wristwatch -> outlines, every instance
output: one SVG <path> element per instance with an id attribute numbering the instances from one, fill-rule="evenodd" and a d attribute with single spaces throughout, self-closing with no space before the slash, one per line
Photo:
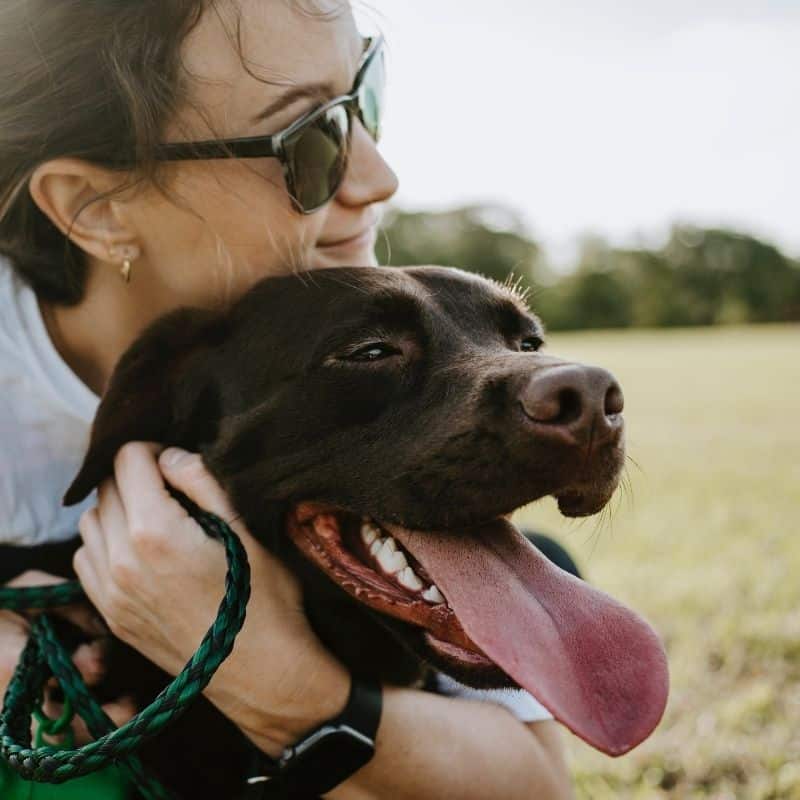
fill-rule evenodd
<path id="1" fill-rule="evenodd" d="M 351 685 L 347 704 L 340 714 L 308 733 L 296 744 L 286 748 L 279 759 L 274 759 L 260 752 L 255 775 L 247 779 L 248 788 L 244 796 L 245 800 L 311 800 L 334 788 L 371 760 L 375 751 L 375 741 L 382 710 L 382 688 L 377 681 L 351 676 Z"/>

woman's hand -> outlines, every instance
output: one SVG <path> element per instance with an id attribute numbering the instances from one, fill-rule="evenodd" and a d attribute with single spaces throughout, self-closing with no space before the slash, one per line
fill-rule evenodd
<path id="1" fill-rule="evenodd" d="M 93 609 L 85 604 L 76 604 L 53 609 L 47 611 L 69 621 L 94 638 L 89 642 L 79 645 L 73 654 L 73 661 L 87 686 L 97 685 L 105 675 L 104 654 L 108 631 Z M 0 611 L 0 698 L 4 695 L 29 636 L 30 632 L 29 618 L 40 612 L 32 611 L 26 612 L 27 616 L 8 611 Z M 10 588 L 22 588 L 55 585 L 66 581 L 62 578 L 31 569 L 6 584 Z M 118 726 L 127 721 L 135 712 L 132 699 L 125 697 L 102 707 Z M 48 686 L 43 707 L 45 714 L 53 719 L 61 715 L 61 704 L 50 697 L 50 692 L 57 684 L 52 679 Z M 91 741 L 91 737 L 82 720 L 76 718 L 73 723 L 76 745 Z"/>
<path id="2" fill-rule="evenodd" d="M 106 620 L 113 633 L 174 676 L 183 668 L 212 624 L 224 592 L 226 565 L 223 545 L 207 536 L 164 487 L 164 478 L 201 507 L 223 518 L 241 539 L 250 561 L 252 589 L 245 624 L 231 653 L 205 691 L 206 695 L 265 751 L 275 755 L 309 729 L 343 709 L 349 689 L 349 674 L 317 640 L 303 612 L 301 588 L 292 574 L 254 539 L 234 513 L 222 489 L 206 469 L 199 456 L 149 443 L 130 443 L 121 448 L 115 460 L 115 475 L 99 486 L 97 506 L 82 515 L 79 528 L 85 543 L 74 556 L 74 567 L 89 597 Z"/>

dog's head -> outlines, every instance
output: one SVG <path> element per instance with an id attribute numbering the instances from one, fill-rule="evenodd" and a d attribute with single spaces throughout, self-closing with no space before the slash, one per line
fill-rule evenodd
<path id="1" fill-rule="evenodd" d="M 513 291 L 459 270 L 430 267 L 401 269 L 332 269 L 261 281 L 225 314 L 183 308 L 155 322 L 120 360 L 94 423 L 89 453 L 64 502 L 77 502 L 111 472 L 115 453 L 128 440 L 151 440 L 199 451 L 251 531 L 295 569 L 304 585 L 312 618 L 325 627 L 326 607 L 347 595 L 355 617 L 325 637 L 356 639 L 377 616 L 403 645 L 464 681 L 487 684 L 515 681 L 532 690 L 565 724 L 608 753 L 624 752 L 647 735 L 661 716 L 666 695 L 666 668 L 659 642 L 645 623 L 601 593 L 553 567 L 504 518 L 520 506 L 547 495 L 556 496 L 563 514 L 584 515 L 601 510 L 616 488 L 624 458 L 621 390 L 609 373 L 542 354 L 542 325 Z"/>

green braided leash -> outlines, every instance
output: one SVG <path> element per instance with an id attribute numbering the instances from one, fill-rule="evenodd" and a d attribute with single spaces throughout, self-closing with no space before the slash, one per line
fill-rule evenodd
<path id="1" fill-rule="evenodd" d="M 223 541 L 228 562 L 225 596 L 220 604 L 216 620 L 203 639 L 197 651 L 176 678 L 147 707 L 118 729 L 89 693 L 69 655 L 58 641 L 46 615 L 39 616 L 32 624 L 31 635 L 7 690 L 0 720 L 0 755 L 25 779 L 40 782 L 61 783 L 102 769 L 117 761 L 147 800 L 160 800 L 173 797 L 159 783 L 146 775 L 135 751 L 184 713 L 190 704 L 202 691 L 232 649 L 235 638 L 243 625 L 250 592 L 250 572 L 246 554 L 239 540 L 224 521 L 197 506 L 180 492 L 169 490 L 210 537 Z M 76 749 L 31 746 L 30 719 L 50 675 L 56 677 L 67 699 L 85 721 L 95 741 Z M 0 588 L 0 608 L 13 610 L 49 608 L 69 604 L 84 598 L 79 583 L 72 582 L 54 586 L 18 589 Z"/>

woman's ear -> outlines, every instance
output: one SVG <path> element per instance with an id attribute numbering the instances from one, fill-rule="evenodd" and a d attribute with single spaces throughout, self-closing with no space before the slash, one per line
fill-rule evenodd
<path id="1" fill-rule="evenodd" d="M 120 212 L 121 205 L 116 202 L 117 193 L 106 195 L 126 185 L 122 174 L 109 171 L 77 158 L 61 157 L 44 162 L 35 169 L 29 181 L 29 193 L 38 207 L 62 233 L 85 252 L 99 260 L 108 261 L 110 244 L 132 244 L 137 238 L 136 231 L 130 229 Z"/>
<path id="2" fill-rule="evenodd" d="M 88 451 L 78 474 L 64 496 L 62 504 L 69 506 L 80 502 L 100 483 L 113 473 L 113 464 L 117 451 L 128 441 L 152 441 L 191 449 L 214 439 L 221 414 L 220 397 L 209 360 L 213 360 L 221 321 L 218 314 L 200 309 L 181 308 L 156 321 L 139 337 L 118 362 L 94 420 Z"/>

